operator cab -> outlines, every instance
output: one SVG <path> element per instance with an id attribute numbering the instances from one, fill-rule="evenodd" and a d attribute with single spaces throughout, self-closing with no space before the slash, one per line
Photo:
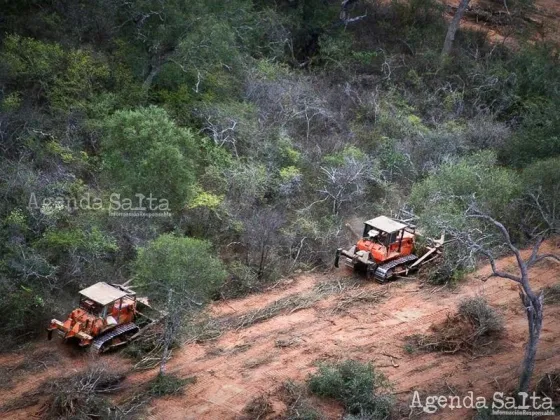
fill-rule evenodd
<path id="1" fill-rule="evenodd" d="M 108 316 L 118 316 L 121 311 L 133 306 L 136 299 L 135 293 L 130 290 L 123 287 L 116 287 L 103 282 L 100 282 L 80 291 L 80 300 L 79 304 L 80 308 L 93 315 L 104 319 Z"/>
<path id="2" fill-rule="evenodd" d="M 415 228 L 413 227 L 384 216 L 380 216 L 373 219 L 366 221 L 364 225 L 363 239 L 369 241 L 382 245 L 385 249 L 385 257 L 389 257 L 391 253 L 402 253 L 403 244 L 411 253 L 415 234 Z"/>

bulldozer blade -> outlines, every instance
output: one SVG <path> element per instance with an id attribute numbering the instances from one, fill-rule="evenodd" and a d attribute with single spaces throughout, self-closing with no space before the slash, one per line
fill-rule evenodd
<path id="1" fill-rule="evenodd" d="M 336 252 L 335 257 L 334 266 L 337 268 L 339 268 L 339 260 L 342 249 L 340 248 L 338 248 Z"/>

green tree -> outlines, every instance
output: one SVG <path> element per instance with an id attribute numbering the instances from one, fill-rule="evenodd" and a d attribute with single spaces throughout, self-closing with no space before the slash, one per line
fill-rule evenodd
<path id="1" fill-rule="evenodd" d="M 226 274 L 223 264 L 213 251 L 209 242 L 193 238 L 176 236 L 172 234 L 163 234 L 140 249 L 134 264 L 134 269 L 136 284 L 145 289 L 157 301 L 164 303 L 167 296 L 167 289 L 172 288 L 178 292 L 183 292 L 194 305 L 205 304 L 211 296 L 225 278 Z"/>
<path id="2" fill-rule="evenodd" d="M 560 157 L 556 157 L 538 161 L 525 168 L 521 176 L 523 185 L 528 198 L 528 207 L 530 210 L 526 216 L 532 220 L 531 226 L 538 226 L 540 231 L 549 231 L 556 234 L 560 228 Z"/>
<path id="3" fill-rule="evenodd" d="M 479 207 L 489 214 L 497 217 L 508 215 L 507 220 L 508 224 L 513 224 L 517 214 L 511 211 L 511 203 L 521 196 L 522 189 L 518 175 L 514 171 L 496 166 L 496 154 L 488 151 L 479 153 L 452 163 L 444 164 L 434 173 L 421 182 L 414 185 L 410 197 L 410 202 L 416 212 L 423 220 L 423 225 L 434 227 L 433 235 L 440 235 L 440 224 L 448 222 L 452 219 L 458 220 L 474 199 Z"/>
<path id="4" fill-rule="evenodd" d="M 153 106 L 132 111 L 119 111 L 103 122 L 106 134 L 103 140 L 103 170 L 109 186 L 129 198 L 134 198 L 134 194 L 152 195 L 156 198 L 168 200 L 172 210 L 178 210 L 186 204 L 191 196 L 195 180 L 195 169 L 197 154 L 197 136 L 189 129 L 178 127 L 161 108 Z"/>
<path id="5" fill-rule="evenodd" d="M 485 258 L 490 264 L 492 272 L 488 277 L 496 277 L 510 280 L 518 285 L 521 299 L 528 321 L 528 340 L 519 381 L 519 391 L 527 392 L 535 364 L 535 359 L 543 321 L 543 293 L 533 291 L 530 280 L 530 268 L 543 259 L 554 259 L 560 262 L 560 256 L 539 253 L 539 249 L 546 235 L 557 222 L 544 218 L 550 229 L 539 229 L 541 222 L 537 221 L 533 213 L 520 211 L 526 203 L 526 195 L 520 178 L 514 171 L 495 167 L 495 154 L 485 153 L 442 167 L 440 171 L 414 187 L 411 198 L 416 211 L 420 212 L 423 223 L 432 232 L 443 231 L 454 238 L 453 246 L 456 250 L 460 263 L 474 266 L 477 257 Z M 551 218 L 554 214 L 547 211 L 551 203 L 543 200 L 557 197 L 557 189 L 554 185 L 554 172 L 550 181 L 545 181 L 548 171 L 558 169 L 558 163 L 552 160 L 532 166 L 525 174 L 525 183 L 529 188 L 533 187 L 530 196 L 539 216 L 546 214 Z M 529 234 L 535 241 L 531 255 L 527 259 L 522 256 L 516 240 L 520 233 Z M 496 263 L 497 257 L 506 254 L 513 254 L 518 268 L 513 272 L 501 270 Z M 520 232 L 518 226 L 529 226 L 528 232 Z"/>
<path id="6" fill-rule="evenodd" d="M 152 299 L 166 310 L 168 314 L 166 320 L 163 341 L 163 354 L 160 366 L 160 374 L 164 374 L 170 345 L 179 331 L 184 317 L 191 310 L 202 307 L 216 291 L 226 277 L 226 272 L 222 263 L 211 250 L 211 246 L 208 242 L 192 238 L 175 236 L 171 234 L 165 234 L 152 241 L 144 248 L 140 249 L 133 268 L 137 287 L 142 288 Z"/>

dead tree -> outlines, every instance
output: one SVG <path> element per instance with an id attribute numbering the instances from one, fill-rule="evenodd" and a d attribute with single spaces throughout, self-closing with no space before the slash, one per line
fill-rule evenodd
<path id="1" fill-rule="evenodd" d="M 492 274 L 486 280 L 491 277 L 498 277 L 511 280 L 518 284 L 520 297 L 525 309 L 528 322 L 528 340 L 522 365 L 518 391 L 527 392 L 534 369 L 537 349 L 543 322 L 543 292 L 535 293 L 531 287 L 529 270 L 537 263 L 545 259 L 553 259 L 560 262 L 560 256 L 552 254 L 540 254 L 539 251 L 544 239 L 542 235 L 538 237 L 529 258 L 524 259 L 519 250 L 512 242 L 509 232 L 503 224 L 486 214 L 471 207 L 467 210 L 466 217 L 485 221 L 498 230 L 503 241 L 503 245 L 515 256 L 518 269 L 518 274 L 512 274 L 499 269 L 496 264 L 496 260 L 489 245 L 484 242 L 490 235 L 480 234 L 480 230 L 476 229 L 472 231 L 450 231 L 471 253 L 483 255 L 490 263 Z"/>
<path id="2" fill-rule="evenodd" d="M 441 52 L 442 56 L 447 56 L 451 51 L 455 38 L 456 33 L 460 25 L 460 22 L 469 4 L 470 0 L 461 0 L 459 5 L 449 25 L 443 48 Z"/>

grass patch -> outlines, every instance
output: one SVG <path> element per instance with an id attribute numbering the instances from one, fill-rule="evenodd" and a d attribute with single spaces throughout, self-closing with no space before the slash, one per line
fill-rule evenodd
<path id="1" fill-rule="evenodd" d="M 162 375 L 158 374 L 155 379 L 150 382 L 148 388 L 148 393 L 155 397 L 159 397 L 163 396 L 172 395 L 182 394 L 184 390 L 184 387 L 188 384 L 196 383 L 196 377 L 180 378 L 174 375 L 170 374 Z"/>
<path id="2" fill-rule="evenodd" d="M 419 334 L 406 337 L 405 348 L 412 350 L 440 352 L 453 354 L 462 351 L 474 353 L 483 353 L 495 339 L 499 338 L 504 328 L 502 317 L 492 308 L 484 298 L 480 297 L 464 299 L 460 304 L 457 313 L 453 316 L 449 316 L 441 325 L 432 325 L 431 329 L 434 333 L 425 335 Z"/>
<path id="3" fill-rule="evenodd" d="M 347 360 L 342 362 L 333 364 L 321 364 L 317 373 L 310 376 L 307 381 L 310 392 L 321 397 L 334 399 L 342 404 L 347 414 L 360 416 L 370 419 L 385 419 L 390 417 L 394 406 L 394 399 L 389 393 L 390 385 L 387 379 L 381 372 L 377 372 L 371 364 L 364 364 L 354 360 Z"/>

